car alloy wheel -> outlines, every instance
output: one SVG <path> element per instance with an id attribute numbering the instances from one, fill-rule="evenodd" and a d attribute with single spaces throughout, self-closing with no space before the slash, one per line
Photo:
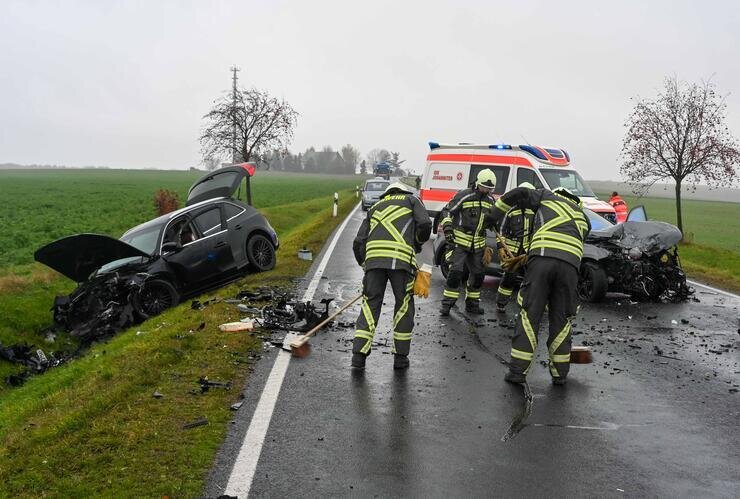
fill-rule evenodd
<path id="1" fill-rule="evenodd" d="M 146 282 L 137 299 L 136 308 L 139 313 L 145 318 L 154 316 L 175 305 L 180 301 L 176 290 L 169 282 L 159 279 L 155 279 Z"/>
<path id="2" fill-rule="evenodd" d="M 254 268 L 259 271 L 264 271 L 271 270 L 275 265 L 275 250 L 271 242 L 264 236 L 260 234 L 255 234 L 247 241 L 247 254 L 249 261 Z"/>

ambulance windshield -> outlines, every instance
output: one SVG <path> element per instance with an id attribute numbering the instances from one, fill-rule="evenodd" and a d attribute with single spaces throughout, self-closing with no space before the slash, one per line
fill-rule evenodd
<path id="1" fill-rule="evenodd" d="M 560 187 L 564 187 L 568 189 L 574 194 L 580 197 L 595 197 L 594 193 L 577 172 L 573 170 L 555 169 L 539 168 L 539 170 L 549 186 L 550 190 Z"/>

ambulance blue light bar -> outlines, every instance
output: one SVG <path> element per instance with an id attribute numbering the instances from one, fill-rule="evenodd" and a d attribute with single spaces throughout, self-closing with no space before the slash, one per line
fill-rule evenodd
<path id="1" fill-rule="evenodd" d="M 489 145 L 489 149 L 506 150 L 511 150 L 512 148 L 512 146 L 507 144 L 498 144 L 494 145 Z"/>
<path id="2" fill-rule="evenodd" d="M 433 150 L 440 147 L 440 144 L 436 142 L 430 142 L 428 143 L 431 151 L 432 150 Z"/>
<path id="3" fill-rule="evenodd" d="M 548 161 L 546 157 L 541 151 L 536 148 L 529 145 L 520 145 L 519 147 L 520 149 L 533 155 L 539 159 L 544 161 Z"/>

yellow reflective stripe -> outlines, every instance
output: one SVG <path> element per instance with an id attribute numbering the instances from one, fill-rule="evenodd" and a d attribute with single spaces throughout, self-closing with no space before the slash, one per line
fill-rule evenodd
<path id="1" fill-rule="evenodd" d="M 468 298 L 479 299 L 481 294 L 480 291 L 472 291 L 466 290 L 466 297 Z"/>
<path id="2" fill-rule="evenodd" d="M 375 328 L 376 327 L 373 316 L 368 304 L 366 296 L 363 300 L 362 308 L 362 312 L 366 322 L 368 325 L 370 335 L 374 334 Z"/>
<path id="3" fill-rule="evenodd" d="M 523 297 L 521 291 L 520 289 L 520 291 L 517 295 L 516 301 L 519 306 L 522 306 L 523 302 Z"/>
<path id="4" fill-rule="evenodd" d="M 401 341 L 410 341 L 412 337 L 412 333 L 406 333 L 394 332 L 393 336 L 394 340 Z"/>
<path id="5" fill-rule="evenodd" d="M 443 227 L 444 226 L 452 223 L 452 218 L 448 216 L 444 218 L 440 221 L 440 223 Z"/>
<path id="6" fill-rule="evenodd" d="M 394 329 L 406 313 L 407 313 L 411 294 L 407 293 L 404 297 L 402 304 L 398 311 L 394 316 L 393 325 Z"/>
<path id="7" fill-rule="evenodd" d="M 458 298 L 460 293 L 458 291 L 454 291 L 446 289 L 443 291 L 443 295 L 444 297 L 453 298 Z"/>
<path id="8" fill-rule="evenodd" d="M 504 296 L 511 296 L 513 292 L 513 289 L 503 287 L 499 285 L 498 289 L 498 293 Z"/>
<path id="9" fill-rule="evenodd" d="M 539 241 L 535 242 L 533 241 L 530 245 L 529 249 L 530 251 L 541 248 L 550 249 L 556 249 L 571 253 L 578 257 L 580 259 L 582 256 L 582 251 L 575 250 L 572 246 L 555 242 L 549 241 Z"/>
<path id="10" fill-rule="evenodd" d="M 492 207 L 493 209 L 493 204 L 487 201 L 481 201 L 481 206 L 485 209 L 490 210 Z"/>
<path id="11" fill-rule="evenodd" d="M 472 242 L 473 238 L 473 235 L 469 234 L 466 233 L 455 229 L 453 232 L 454 235 L 456 240 L 458 239 L 470 241 Z"/>
<path id="12" fill-rule="evenodd" d="M 404 252 L 410 255 L 414 254 L 413 248 L 409 245 L 405 243 L 399 243 L 394 241 L 384 240 L 376 240 L 372 241 L 368 241 L 366 244 L 366 250 L 375 249 L 381 249 L 396 250 Z"/>
<path id="13" fill-rule="evenodd" d="M 526 361 L 532 361 L 534 357 L 534 353 L 526 352 L 512 348 L 511 351 L 511 356 L 514 358 Z"/>
<path id="14" fill-rule="evenodd" d="M 555 363 L 566 363 L 570 362 L 570 353 L 566 354 L 558 355 L 552 355 L 551 357 L 551 361 Z"/>
<path id="15" fill-rule="evenodd" d="M 540 230 L 532 239 L 532 241 L 544 240 L 549 239 L 568 244 L 577 248 L 582 249 L 583 244 L 582 240 L 570 235 L 565 234 L 552 231 L 548 231 L 543 233 Z"/>
<path id="16" fill-rule="evenodd" d="M 505 212 L 508 212 L 511 208 L 512 207 L 504 202 L 503 201 L 501 196 L 495 203 L 495 207 Z"/>
<path id="17" fill-rule="evenodd" d="M 374 335 L 371 332 L 362 330 L 357 330 L 355 334 L 356 339 L 357 338 L 361 338 L 365 339 L 372 340 Z"/>
<path id="18" fill-rule="evenodd" d="M 552 342 L 549 348 L 549 352 L 552 357 L 566 338 L 567 338 L 570 333 L 571 329 L 571 325 L 570 321 L 566 321 L 565 325 Z"/>
<path id="19" fill-rule="evenodd" d="M 535 351 L 537 344 L 537 339 L 530 322 L 526 310 L 522 309 L 520 315 L 522 324 L 533 351 Z"/>
<path id="20" fill-rule="evenodd" d="M 415 257 L 409 257 L 401 253 L 384 250 L 372 250 L 367 252 L 365 259 L 366 262 L 371 259 L 380 258 L 385 258 L 394 259 L 412 266 L 416 266 L 416 261 Z"/>

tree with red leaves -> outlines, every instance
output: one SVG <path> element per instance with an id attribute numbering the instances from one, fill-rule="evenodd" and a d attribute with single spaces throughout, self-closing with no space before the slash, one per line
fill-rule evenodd
<path id="1" fill-rule="evenodd" d="M 693 190 L 699 182 L 712 187 L 729 187 L 736 181 L 740 152 L 737 141 L 725 124 L 726 114 L 725 97 L 718 95 L 712 81 L 690 84 L 680 81 L 674 76 L 665 79 L 664 88 L 655 99 L 636 98 L 636 104 L 624 125 L 627 130 L 623 143 L 621 173 L 635 188 L 636 193 L 644 194 L 655 183 L 664 179 L 673 179 L 675 186 L 677 225 L 682 232 L 681 194 L 682 184 L 687 183 Z"/>

